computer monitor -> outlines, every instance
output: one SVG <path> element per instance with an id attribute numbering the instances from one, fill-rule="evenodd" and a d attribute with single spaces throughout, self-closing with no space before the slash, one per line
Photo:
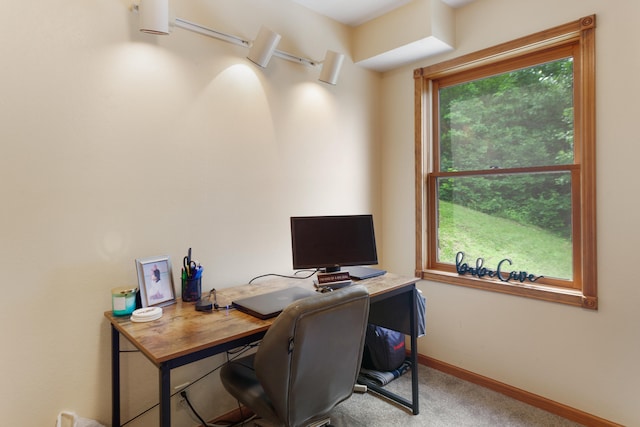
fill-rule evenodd
<path id="1" fill-rule="evenodd" d="M 303 216 L 291 217 L 291 229 L 293 264 L 294 269 L 318 268 L 328 272 L 339 271 L 341 266 L 377 265 L 378 263 L 373 220 L 372 215 L 342 215 L 338 216 Z"/>

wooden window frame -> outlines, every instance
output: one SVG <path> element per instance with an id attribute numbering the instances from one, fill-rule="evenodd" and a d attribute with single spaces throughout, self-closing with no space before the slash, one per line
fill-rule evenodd
<path id="1" fill-rule="evenodd" d="M 596 201 L 596 186 L 595 143 L 596 136 L 595 111 L 595 15 L 591 15 L 569 23 L 431 66 L 414 70 L 415 93 L 415 171 L 416 225 L 416 276 L 424 279 L 555 302 L 597 310 Z M 434 81 L 460 73 L 484 75 L 497 73 L 503 63 L 507 62 L 512 65 L 523 59 L 529 60 L 533 56 L 544 57 L 545 52 L 563 49 L 574 49 L 574 163 L 567 167 L 576 183 L 572 191 L 573 221 L 574 272 L 571 287 L 556 286 L 552 283 L 541 284 L 504 282 L 499 280 L 458 275 L 452 265 L 446 265 L 437 262 L 435 243 L 437 211 L 434 188 L 434 165 L 437 148 L 437 106 L 433 105 Z"/>

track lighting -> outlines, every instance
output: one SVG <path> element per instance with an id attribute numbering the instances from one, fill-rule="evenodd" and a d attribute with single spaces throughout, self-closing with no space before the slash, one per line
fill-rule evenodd
<path id="1" fill-rule="evenodd" d="M 181 18 L 175 18 L 175 26 L 183 29 L 187 30 L 230 43 L 235 44 L 240 46 L 249 47 L 251 46 L 251 42 L 248 41 L 236 36 L 211 29 L 190 21 L 185 20 Z"/>
<path id="2" fill-rule="evenodd" d="M 140 0 L 137 7 L 139 14 L 139 30 L 146 33 L 158 35 L 169 35 L 169 12 L 168 0 Z"/>
<path id="3" fill-rule="evenodd" d="M 337 82 L 344 58 L 344 54 L 338 53 L 329 49 L 326 53 L 325 58 L 322 64 L 322 69 L 320 75 L 318 79 L 323 82 L 333 85 L 335 85 Z"/>
<path id="4" fill-rule="evenodd" d="M 266 68 L 272 56 L 276 56 L 289 61 L 313 67 L 322 67 L 318 80 L 329 84 L 336 85 L 345 55 L 331 50 L 327 50 L 324 60 L 318 61 L 301 57 L 285 52 L 276 49 L 281 39 L 281 35 L 264 26 L 261 27 L 256 38 L 253 42 L 241 38 L 237 36 L 225 33 L 179 18 L 175 18 L 175 26 L 187 30 L 221 40 L 230 43 L 249 48 L 247 58 L 262 68 Z M 169 35 L 169 23 L 168 0 L 137 0 L 140 2 L 132 8 L 139 12 L 139 28 L 141 32 L 157 35 Z"/>
<path id="5" fill-rule="evenodd" d="M 262 26 L 256 38 L 252 44 L 247 58 L 264 69 L 267 66 L 270 59 L 274 53 L 281 38 L 280 34 L 278 34 L 266 27 Z"/>

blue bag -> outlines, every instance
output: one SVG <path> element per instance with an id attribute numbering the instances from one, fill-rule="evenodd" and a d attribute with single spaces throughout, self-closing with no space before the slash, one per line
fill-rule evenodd
<path id="1" fill-rule="evenodd" d="M 405 336 L 403 333 L 385 328 L 377 325 L 369 324 L 366 332 L 362 366 L 366 369 L 381 371 L 392 371 L 400 367 L 406 358 L 405 341 Z"/>

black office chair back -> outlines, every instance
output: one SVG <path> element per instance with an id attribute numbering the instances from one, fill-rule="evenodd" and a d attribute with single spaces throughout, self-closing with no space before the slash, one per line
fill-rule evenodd
<path id="1" fill-rule="evenodd" d="M 255 356 L 254 364 L 256 375 L 279 418 L 288 426 L 304 425 L 325 416 L 336 405 L 351 396 L 361 364 L 369 307 L 369 294 L 362 285 L 353 285 L 337 291 L 307 298 L 291 305 L 280 314 L 265 336 Z"/>

